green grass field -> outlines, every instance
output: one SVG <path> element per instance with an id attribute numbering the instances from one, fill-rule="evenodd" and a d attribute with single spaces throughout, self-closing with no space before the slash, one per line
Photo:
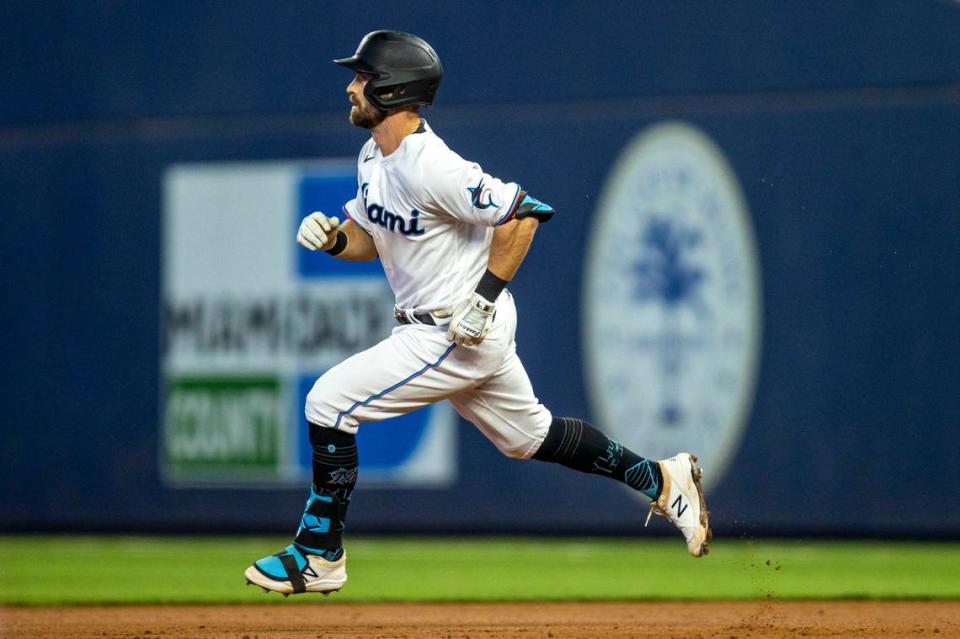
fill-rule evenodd
<path id="1" fill-rule="evenodd" d="M 823 542 L 718 540 L 708 557 L 696 560 L 687 556 L 680 540 L 630 540 L 482 539 L 382 539 L 360 538 L 348 541 L 350 583 L 330 600 L 345 601 L 649 600 L 788 598 L 960 598 L 960 543 Z M 224 603 L 277 602 L 279 595 L 265 596 L 258 588 L 245 586 L 242 571 L 253 559 L 281 548 L 287 542 L 280 538 L 0 537 L 0 604 L 189 603 Z M 316 601 L 311 596 L 289 600 Z"/>

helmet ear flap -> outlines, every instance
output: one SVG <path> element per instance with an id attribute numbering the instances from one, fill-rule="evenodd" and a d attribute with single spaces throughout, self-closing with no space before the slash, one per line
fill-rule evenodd
<path id="1" fill-rule="evenodd" d="M 375 90 L 378 96 L 379 97 L 384 100 L 390 100 L 403 98 L 406 94 L 407 88 L 407 84 L 399 84 Z"/>
<path id="2" fill-rule="evenodd" d="M 389 94 L 388 87 L 376 87 L 373 82 L 368 82 L 364 90 L 364 95 L 371 104 L 379 110 L 384 113 L 388 110 L 384 100 L 385 94 Z"/>
<path id="3" fill-rule="evenodd" d="M 373 83 L 368 83 L 365 94 L 369 101 L 380 110 L 385 111 L 418 103 L 415 95 L 412 100 L 407 94 L 412 91 L 408 83 L 402 83 L 385 86 L 374 86 Z"/>
<path id="4" fill-rule="evenodd" d="M 369 33 L 364 37 L 353 56 L 334 60 L 334 62 L 357 71 L 370 73 L 373 77 L 368 82 L 364 92 L 369 101 L 381 110 L 388 110 L 416 104 L 432 105 L 443 75 L 443 70 L 438 56 L 426 41 L 411 34 L 395 31 L 380 30 Z"/>

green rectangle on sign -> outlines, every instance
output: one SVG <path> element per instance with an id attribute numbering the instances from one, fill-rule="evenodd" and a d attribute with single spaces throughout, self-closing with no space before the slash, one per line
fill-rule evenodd
<path id="1" fill-rule="evenodd" d="M 244 481 L 276 478 L 281 448 L 281 418 L 284 406 L 279 379 L 263 377 L 239 378 L 206 378 L 191 377 L 168 380 L 163 428 L 164 465 L 167 476 L 176 481 Z"/>

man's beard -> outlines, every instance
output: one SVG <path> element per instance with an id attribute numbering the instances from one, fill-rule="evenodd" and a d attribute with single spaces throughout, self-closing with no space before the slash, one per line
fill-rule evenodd
<path id="1" fill-rule="evenodd" d="M 368 106 L 366 110 L 359 106 L 355 106 L 351 109 L 349 117 L 352 124 L 358 127 L 368 129 L 372 129 L 379 125 L 384 119 L 387 113 L 371 105 Z"/>

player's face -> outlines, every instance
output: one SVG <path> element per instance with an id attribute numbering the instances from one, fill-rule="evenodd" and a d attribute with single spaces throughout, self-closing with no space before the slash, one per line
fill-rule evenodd
<path id="1" fill-rule="evenodd" d="M 363 92 L 367 82 L 371 79 L 371 76 L 357 72 L 346 90 L 352 105 L 350 116 L 351 123 L 362 128 L 373 129 L 383 121 L 385 114 L 369 102 Z"/>

